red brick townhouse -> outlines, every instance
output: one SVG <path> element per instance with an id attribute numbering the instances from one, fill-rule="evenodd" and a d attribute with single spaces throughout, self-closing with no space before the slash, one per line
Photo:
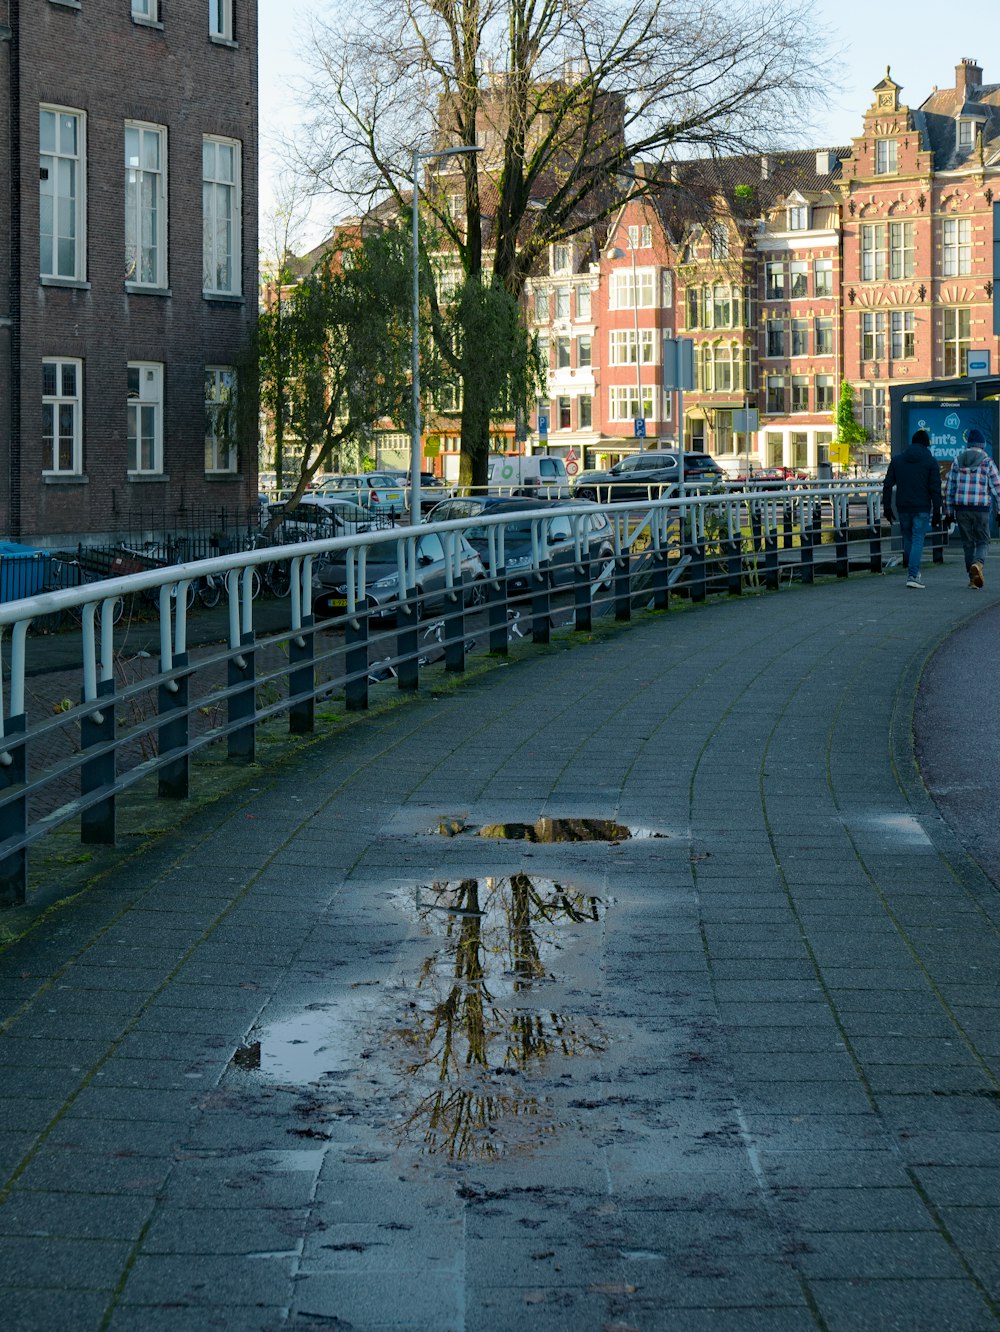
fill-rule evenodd
<path id="1" fill-rule="evenodd" d="M 252 0 L 21 0 L 1 5 L 10 36 L 1 44 L 0 169 L 8 187 L 0 219 L 0 286 L 5 294 L 0 319 L 0 520 L 3 536 L 43 546 L 114 537 L 143 515 L 180 528 L 200 510 L 240 509 L 256 495 L 256 439 L 238 449 L 231 406 L 237 365 L 257 313 L 257 159 L 256 6 Z"/>

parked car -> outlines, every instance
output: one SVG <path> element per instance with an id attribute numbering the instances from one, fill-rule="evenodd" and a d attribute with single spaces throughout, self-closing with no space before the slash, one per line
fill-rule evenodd
<path id="1" fill-rule="evenodd" d="M 478 496 L 469 496 L 443 501 L 429 515 L 429 522 L 511 513 L 524 514 L 524 518 L 504 524 L 504 555 L 509 591 L 515 592 L 527 589 L 533 555 L 532 540 L 532 520 L 540 516 L 548 517 L 547 536 L 550 552 L 544 567 L 549 571 L 554 587 L 573 582 L 575 551 L 573 517 L 562 511 L 572 506 L 574 501 Z M 591 558 L 608 559 L 614 555 L 613 533 L 606 515 L 595 504 L 586 517 L 587 551 Z M 470 527 L 463 534 L 488 568 L 489 536 L 486 527 Z"/>
<path id="2" fill-rule="evenodd" d="M 670 496 L 676 493 L 679 477 L 679 453 L 675 450 L 637 453 L 623 458 L 606 471 L 591 470 L 580 473 L 575 480 L 574 498 L 608 502 L 646 501 Z M 684 482 L 701 485 L 725 479 L 725 474 L 710 455 L 698 452 L 684 452 Z"/>
<path id="3" fill-rule="evenodd" d="M 396 540 L 388 540 L 369 549 L 366 558 L 365 596 L 370 613 L 377 618 L 394 616 L 399 602 L 399 575 Z M 434 611 L 443 605 L 447 588 L 445 546 L 439 533 L 427 532 L 417 538 L 415 594 L 421 598 L 422 612 Z M 338 615 L 347 608 L 347 553 L 342 551 L 314 566 L 313 589 L 313 608 L 316 615 L 322 618 Z M 486 597 L 486 572 L 477 553 L 467 541 L 460 539 L 462 574 L 470 580 L 465 595 L 465 605 L 472 606 L 484 604 Z"/>

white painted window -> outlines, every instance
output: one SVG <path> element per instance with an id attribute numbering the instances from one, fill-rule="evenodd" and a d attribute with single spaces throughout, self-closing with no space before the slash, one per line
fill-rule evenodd
<path id="1" fill-rule="evenodd" d="M 40 255 L 40 272 L 41 276 L 83 281 L 86 277 L 86 173 L 85 142 L 86 120 L 84 112 L 60 107 L 41 106 L 39 115 Z"/>
<path id="2" fill-rule="evenodd" d="M 234 367 L 207 367 L 205 373 L 205 413 L 206 425 L 205 448 L 205 472 L 232 473 L 236 471 L 237 463 L 235 410 L 236 406 L 236 373 Z"/>
<path id="3" fill-rule="evenodd" d="M 125 278 L 128 283 L 163 289 L 167 284 L 167 174 L 166 129 L 161 126 L 125 122 Z"/>
<path id="4" fill-rule="evenodd" d="M 203 287 L 205 294 L 241 295 L 240 229 L 241 225 L 240 141 L 205 136 L 203 143 Z"/>
<path id="5" fill-rule="evenodd" d="M 943 272 L 945 276 L 968 275 L 971 271 L 971 220 L 966 218 L 948 218 L 943 221 Z"/>
<path id="6" fill-rule="evenodd" d="M 233 5 L 232 0 L 209 0 L 209 35 L 214 38 L 229 41 L 233 41 Z"/>
<path id="7" fill-rule="evenodd" d="M 79 475 L 82 471 L 82 396 L 83 364 L 79 359 L 45 358 L 42 362 L 42 428 L 44 472 L 57 475 Z"/>
<path id="8" fill-rule="evenodd" d="M 129 473 L 138 475 L 163 473 L 163 363 L 143 362 L 129 362 L 127 368 L 127 466 Z"/>

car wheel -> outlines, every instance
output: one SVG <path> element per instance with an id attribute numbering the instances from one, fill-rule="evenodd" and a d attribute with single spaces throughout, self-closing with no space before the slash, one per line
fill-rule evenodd
<path id="1" fill-rule="evenodd" d="M 476 579 L 468 588 L 465 595 L 465 607 L 470 608 L 478 608 L 483 606 L 487 603 L 488 597 L 486 579 Z"/>

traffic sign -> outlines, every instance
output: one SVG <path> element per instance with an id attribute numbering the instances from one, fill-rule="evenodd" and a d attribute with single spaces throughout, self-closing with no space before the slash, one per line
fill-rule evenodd
<path id="1" fill-rule="evenodd" d="M 646 438 L 646 421 L 642 416 L 634 418 L 634 433 L 636 438 Z"/>

